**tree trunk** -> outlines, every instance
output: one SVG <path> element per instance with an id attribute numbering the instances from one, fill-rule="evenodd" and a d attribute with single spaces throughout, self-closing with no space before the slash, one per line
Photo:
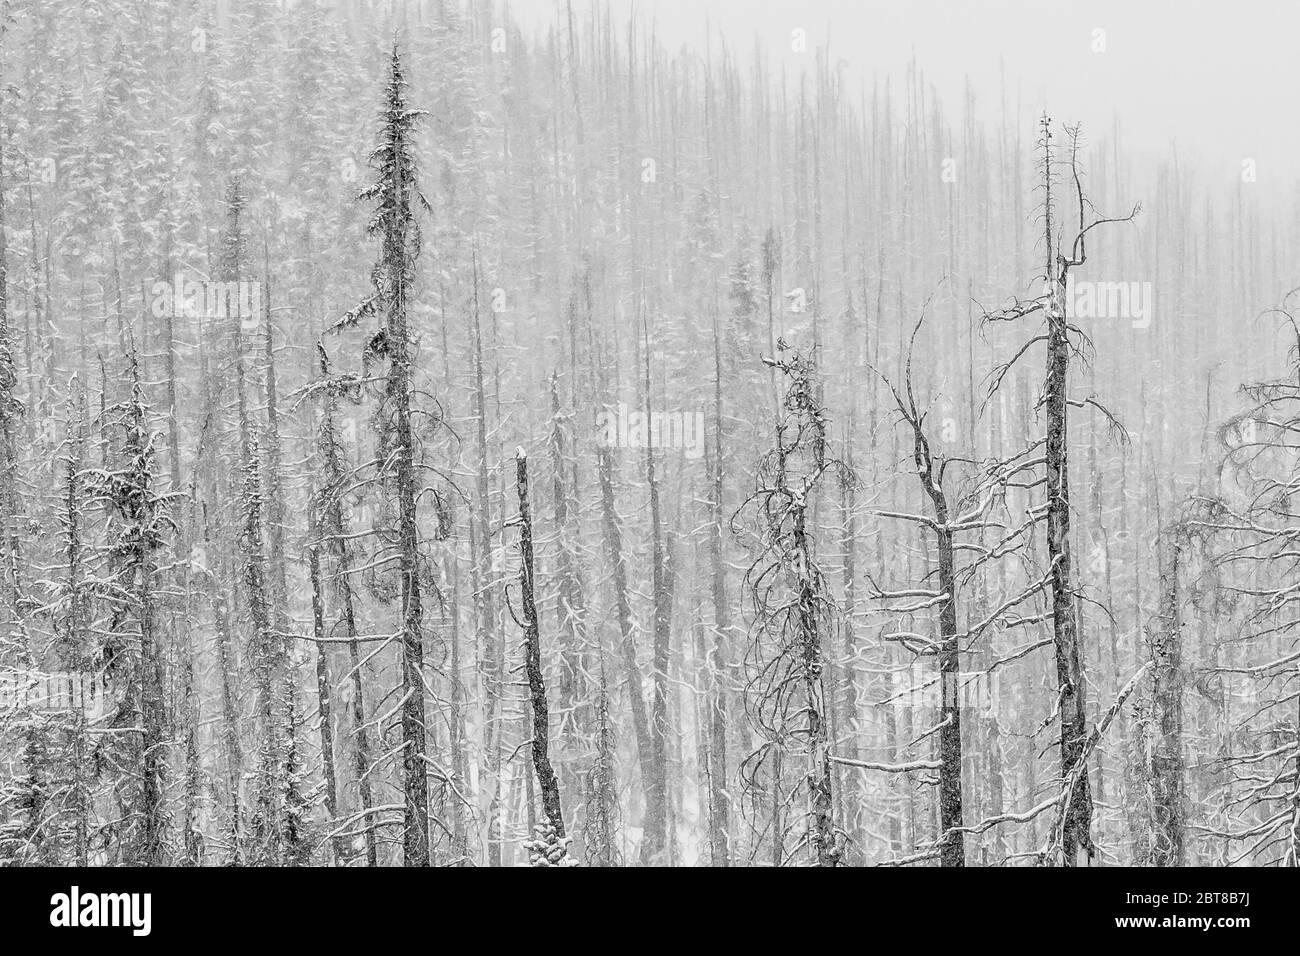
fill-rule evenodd
<path id="1" fill-rule="evenodd" d="M 331 682 L 328 663 L 323 587 L 318 546 L 314 539 L 308 546 L 308 565 L 312 594 L 313 632 L 316 642 L 316 666 L 318 713 L 325 805 L 331 830 L 337 826 L 338 812 L 337 780 L 334 752 L 334 734 L 332 720 Z M 330 839 L 334 861 L 337 866 L 345 859 L 343 837 L 335 835 Z M 308 536 L 315 538 L 316 530 L 314 520 Z"/>
<path id="2" fill-rule="evenodd" d="M 647 432 L 645 455 L 645 471 L 649 496 L 651 524 L 653 621 L 652 668 L 652 696 L 649 733 L 650 757 L 648 776 L 644 778 L 646 809 L 645 833 L 641 849 L 642 865 L 667 865 L 668 835 L 668 764 L 666 740 L 668 733 L 668 676 L 672 608 L 671 591 L 663 531 L 659 487 L 655 469 L 654 450 L 649 434 L 652 419 L 649 347 L 647 341 L 645 359 L 645 425 Z"/>
<path id="3" fill-rule="evenodd" d="M 620 636 L 620 653 L 626 677 L 626 685 L 644 792 L 648 791 L 652 754 L 641 671 L 637 661 L 634 626 L 621 535 L 614 503 L 612 452 L 603 444 L 597 448 L 598 477 L 601 489 L 604 536 L 607 554 L 611 567 Z"/>
<path id="4" fill-rule="evenodd" d="M 1046 461 L 1046 532 L 1050 577 L 1053 634 L 1059 702 L 1061 777 L 1067 779 L 1077 764 L 1087 734 L 1086 693 L 1079 650 L 1078 621 L 1071 552 L 1068 441 L 1068 375 L 1070 348 L 1064 300 L 1066 260 L 1058 254 L 1053 229 L 1050 163 L 1050 147 L 1045 152 L 1045 228 L 1049 293 L 1046 309 L 1047 333 L 1047 363 L 1043 397 L 1047 430 L 1044 454 Z M 1085 768 L 1069 798 L 1062 839 L 1064 866 L 1089 865 L 1094 851 L 1091 836 L 1092 800 L 1088 773 Z M 1044 122 L 1044 137 L 1050 135 Z"/>
<path id="5" fill-rule="evenodd" d="M 1153 798 L 1151 861 L 1154 866 L 1173 867 L 1185 865 L 1185 771 L 1182 757 L 1183 681 L 1181 657 L 1182 617 L 1179 575 L 1181 571 L 1184 543 L 1178 528 L 1166 534 L 1167 559 L 1162 570 L 1161 606 L 1159 628 L 1152 636 L 1150 651 L 1154 666 L 1152 678 L 1152 720 L 1155 737 L 1149 772 Z"/>
<path id="6" fill-rule="evenodd" d="M 562 839 L 565 835 L 558 782 L 549 757 L 549 710 L 542 668 L 539 624 L 535 600 L 533 536 L 526 456 L 521 448 L 516 457 L 516 483 L 519 501 L 521 567 L 522 619 L 525 635 L 525 665 L 529 686 L 529 697 L 532 720 L 532 759 L 540 788 L 544 812 L 556 835 Z"/>

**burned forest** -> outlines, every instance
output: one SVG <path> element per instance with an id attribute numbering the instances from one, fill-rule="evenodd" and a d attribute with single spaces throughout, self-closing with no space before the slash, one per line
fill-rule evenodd
<path id="1" fill-rule="evenodd" d="M 1300 218 L 1294 167 L 1145 136 L 1141 96 L 1084 108 L 1021 75 L 1014 49 L 970 49 L 971 80 L 917 52 L 883 65 L 791 4 L 702 4 L 686 30 L 679 2 L 433 0 L 0 0 L 0 865 L 11 867 L 1260 867 L 1300 865 Z M 1125 62 L 1123 22 L 1072 39 L 1094 72 Z"/>

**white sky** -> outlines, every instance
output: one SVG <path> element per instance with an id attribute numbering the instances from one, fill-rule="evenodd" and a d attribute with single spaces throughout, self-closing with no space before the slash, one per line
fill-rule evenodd
<path id="1" fill-rule="evenodd" d="M 1009 108 L 1013 108 L 1018 85 L 1027 123 L 1046 105 L 1056 121 L 1081 121 L 1096 140 L 1119 117 L 1126 153 L 1167 155 L 1175 141 L 1183 157 L 1201 157 L 1207 175 L 1234 183 L 1244 157 L 1256 159 L 1260 185 L 1290 191 L 1300 170 L 1300 3 L 1288 0 L 820 0 L 609 0 L 616 19 L 624 20 L 631 9 L 655 21 L 660 35 L 672 48 L 685 43 L 703 51 L 707 20 L 746 64 L 756 36 L 773 57 L 785 55 L 795 70 L 800 58 L 790 52 L 791 30 L 807 29 L 810 50 L 827 42 L 832 60 L 843 58 L 851 71 L 900 78 L 913 51 L 928 83 L 935 85 L 952 121 L 959 115 L 965 79 L 969 76 L 983 117 L 996 119 L 1002 66 L 1006 72 Z M 539 26 L 553 22 L 564 0 L 511 0 L 512 13 L 525 24 Z M 1092 52 L 1093 29 L 1105 29 L 1105 53 Z M 574 0 L 575 9 L 583 9 L 591 0 Z"/>

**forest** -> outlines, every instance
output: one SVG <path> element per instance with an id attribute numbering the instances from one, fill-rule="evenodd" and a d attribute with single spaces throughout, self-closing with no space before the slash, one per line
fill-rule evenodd
<path id="1" fill-rule="evenodd" d="M 1028 107 L 1011 82 L 945 103 L 915 57 L 903 74 L 859 77 L 793 24 L 790 57 L 721 30 L 688 47 L 661 38 L 651 5 L 627 17 L 603 0 L 550 2 L 541 28 L 489 0 L 0 0 L 0 864 L 7 866 L 762 866 L 1300 866 L 1300 204 L 1293 183 L 1246 160 L 1230 180 L 1207 173 L 1191 152 L 1131 150 L 1120 120 L 1103 129 Z"/>

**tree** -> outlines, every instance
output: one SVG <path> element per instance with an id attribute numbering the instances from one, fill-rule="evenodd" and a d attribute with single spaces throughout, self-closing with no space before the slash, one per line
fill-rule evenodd
<path id="1" fill-rule="evenodd" d="M 360 193 L 359 199 L 376 203 L 367 231 L 381 240 L 381 255 L 371 275 L 375 292 L 341 320 L 338 327 L 356 326 L 363 318 L 382 317 L 382 326 L 369 340 L 364 351 L 365 364 L 387 361 L 388 372 L 376 415 L 381 434 L 380 481 L 391 486 L 397 505 L 395 558 L 400 583 L 400 622 L 402 699 L 401 718 L 404 808 L 403 819 L 403 861 L 405 866 L 426 866 L 430 864 L 428 786 L 426 760 L 426 711 L 421 586 L 421 560 L 417 514 L 419 464 L 412 419 L 414 349 L 409 313 L 421 240 L 417 212 L 430 208 L 419 188 L 415 148 L 415 127 L 423 111 L 408 108 L 406 101 L 407 80 L 398 47 L 394 44 L 390 58 L 379 145 L 369 157 L 377 181 Z"/>
<path id="2" fill-rule="evenodd" d="M 1150 666 L 1149 708 L 1150 724 L 1142 729 L 1147 763 L 1145 777 L 1150 782 L 1151 804 L 1151 864 L 1157 866 L 1185 866 L 1186 789 L 1183 753 L 1183 696 L 1185 676 L 1182 660 L 1184 591 L 1180 584 L 1191 542 L 1187 526 L 1179 522 L 1163 533 L 1161 543 L 1162 559 L 1158 620 L 1148 633 L 1147 641 Z"/>
<path id="3" fill-rule="evenodd" d="M 169 843 L 170 814 L 166 802 L 170 729 L 165 706 L 163 636 L 157 626 L 158 593 L 161 587 L 159 557 L 175 527 L 171 514 L 175 493 L 159 492 L 154 432 L 149 428 L 149 412 L 135 352 L 128 354 L 129 398 L 110 407 L 110 425 L 121 434 L 119 464 L 95 474 L 95 497 L 109 512 L 107 603 L 112 611 L 102 652 L 105 672 L 122 690 L 123 698 L 111 723 L 112 731 L 101 758 L 120 763 L 116 794 L 121 816 L 113 837 L 118 861 L 126 864 L 156 866 L 169 862 L 171 850 Z"/>
<path id="4" fill-rule="evenodd" d="M 1229 680 L 1246 682 L 1245 703 L 1229 726 L 1229 740 L 1242 740 L 1244 753 L 1227 746 L 1221 761 L 1227 773 L 1224 822 L 1213 827 L 1213 835 L 1244 848 L 1230 853 L 1228 863 L 1250 857 L 1300 867 L 1300 733 L 1295 704 L 1297 697 L 1298 625 L 1293 610 L 1298 537 L 1295 501 L 1300 482 L 1300 329 L 1291 301 L 1294 291 L 1267 314 L 1276 320 L 1287 347 L 1288 369 L 1241 386 L 1251 405 L 1225 422 L 1219 434 L 1227 449 L 1218 493 L 1197 495 L 1182 532 L 1213 536 L 1212 565 L 1222 591 L 1245 607 L 1240 641 L 1253 652 L 1243 664 L 1218 663 L 1211 669 L 1226 710 Z M 1181 824 L 1181 753 L 1174 753 L 1183 715 L 1178 692 L 1178 642 L 1182 629 L 1175 596 L 1166 596 L 1164 631 L 1151 650 L 1156 671 L 1153 703 L 1160 717 L 1151 768 L 1156 777 L 1154 818 L 1163 831 L 1153 839 L 1153 857 L 1177 861 Z"/>
<path id="5" fill-rule="evenodd" d="M 831 763 L 823 672 L 825 647 L 830 646 L 838 624 L 838 608 L 816 558 L 816 538 L 808 520 L 813 499 L 828 477 L 844 481 L 854 480 L 844 465 L 827 456 L 827 418 L 817 399 L 811 361 L 797 352 L 787 352 L 779 340 L 777 356 L 763 361 L 782 375 L 787 385 L 772 450 L 759 462 L 756 486 L 732 520 L 733 527 L 756 551 L 745 577 L 753 619 L 748 660 L 751 670 L 749 706 L 752 718 L 769 745 L 779 750 L 795 745 L 803 750 L 808 769 L 797 789 L 807 800 L 807 830 L 799 845 L 806 845 L 816 866 L 837 866 L 842 852 L 834 827 Z M 742 532 L 737 522 L 747 516 L 750 523 Z"/>
<path id="6" fill-rule="evenodd" d="M 540 788 L 548 828 L 545 837 L 548 841 L 566 841 L 558 780 L 549 757 L 549 707 L 543 673 L 539 623 L 536 605 L 532 516 L 529 494 L 527 456 L 521 447 L 516 454 L 516 483 L 519 505 L 519 512 L 516 522 L 520 530 L 520 615 L 510 610 L 516 622 L 524 631 L 525 647 L 525 666 L 529 689 L 529 701 L 532 718 L 532 760 Z"/>
<path id="7" fill-rule="evenodd" d="M 345 514 L 343 502 L 353 473 L 348 464 L 338 424 L 340 395 L 359 395 L 359 386 L 345 377 L 331 378 L 329 358 L 322 341 L 316 346 L 323 401 L 316 448 L 322 471 L 323 484 L 314 503 L 319 513 L 316 530 L 333 560 L 332 582 L 339 604 L 339 621 L 347 648 L 351 691 L 351 734 L 354 738 L 353 775 L 362 812 L 362 828 L 367 866 L 379 865 L 375 829 L 379 820 L 369 812 L 374 804 L 370 770 L 372 763 L 357 615 L 357 604 L 353 586 L 355 537 Z M 315 540 L 309 544 L 310 560 L 320 561 Z"/>
<path id="8" fill-rule="evenodd" d="M 1013 321 L 1041 313 L 1045 326 L 1021 346 L 1013 358 L 995 368 L 989 393 L 993 395 L 1013 365 L 1036 343 L 1045 343 L 1047 363 L 1041 401 L 1045 416 L 1045 496 L 1044 521 L 1049 568 L 1060 731 L 1059 751 L 1062 778 L 1075 781 L 1065 817 L 1061 861 L 1065 866 L 1089 865 L 1096 851 L 1090 829 L 1093 806 L 1086 765 L 1081 765 L 1081 754 L 1088 735 L 1086 689 L 1080 645 L 1078 607 L 1079 593 L 1073 565 L 1070 522 L 1068 417 L 1070 408 L 1091 406 L 1100 410 L 1122 435 L 1113 417 L 1092 397 L 1081 399 L 1069 393 L 1070 360 L 1089 342 L 1087 334 L 1072 322 L 1066 308 L 1070 271 L 1087 263 L 1087 234 L 1102 224 L 1132 221 L 1141 209 L 1139 204 L 1124 218 L 1088 217 L 1092 207 L 1084 192 L 1078 158 L 1080 127 L 1066 127 L 1069 176 L 1077 208 L 1077 229 L 1068 245 L 1063 239 L 1052 188 L 1057 181 L 1050 120 L 1045 113 L 1040 122 L 1041 169 L 1043 184 L 1042 212 L 1045 250 L 1044 293 L 985 316 L 986 321 Z"/>
<path id="9" fill-rule="evenodd" d="M 964 807 L 965 772 L 963 758 L 962 715 L 969 686 L 987 691 L 994 672 L 1047 643 L 1033 642 L 1002 657 L 990 658 L 982 674 L 963 674 L 962 654 L 978 653 L 996 634 L 1019 633 L 1039 626 L 1048 616 L 1039 605 L 1049 575 L 1035 574 L 1008 594 L 989 588 L 989 579 L 1012 558 L 1029 565 L 1024 551 L 1035 521 L 1031 511 L 1016 515 L 1010 497 L 1014 489 L 1038 485 L 1033 476 L 1041 464 L 1042 441 L 1034 441 L 1013 454 L 981 461 L 947 451 L 928 422 L 933 403 L 918 402 L 914 363 L 915 346 L 933 297 L 925 302 L 907 343 L 900 384 L 871 366 L 892 397 L 901 425 L 911 442 L 911 458 L 926 511 L 918 514 L 892 506 L 875 510 L 877 516 L 916 525 L 925 541 L 932 537 L 937 559 L 932 575 L 903 585 L 884 585 L 876 579 L 888 571 L 881 566 L 869 580 L 871 594 L 896 624 L 881 637 L 919 656 L 937 659 L 938 675 L 895 696 L 910 696 L 931 687 L 938 688 L 939 723 L 916 736 L 917 741 L 939 735 L 939 759 L 883 763 L 837 757 L 837 762 L 869 770 L 906 774 L 923 769 L 938 770 L 939 833 L 934 841 L 909 858 L 916 861 L 938 855 L 943 866 L 966 866 L 965 837 L 1011 821 L 997 813 L 968 827 Z M 933 612 L 937 617 L 933 638 L 912 621 Z M 973 610 L 980 592 L 996 596 L 980 610 Z"/>

